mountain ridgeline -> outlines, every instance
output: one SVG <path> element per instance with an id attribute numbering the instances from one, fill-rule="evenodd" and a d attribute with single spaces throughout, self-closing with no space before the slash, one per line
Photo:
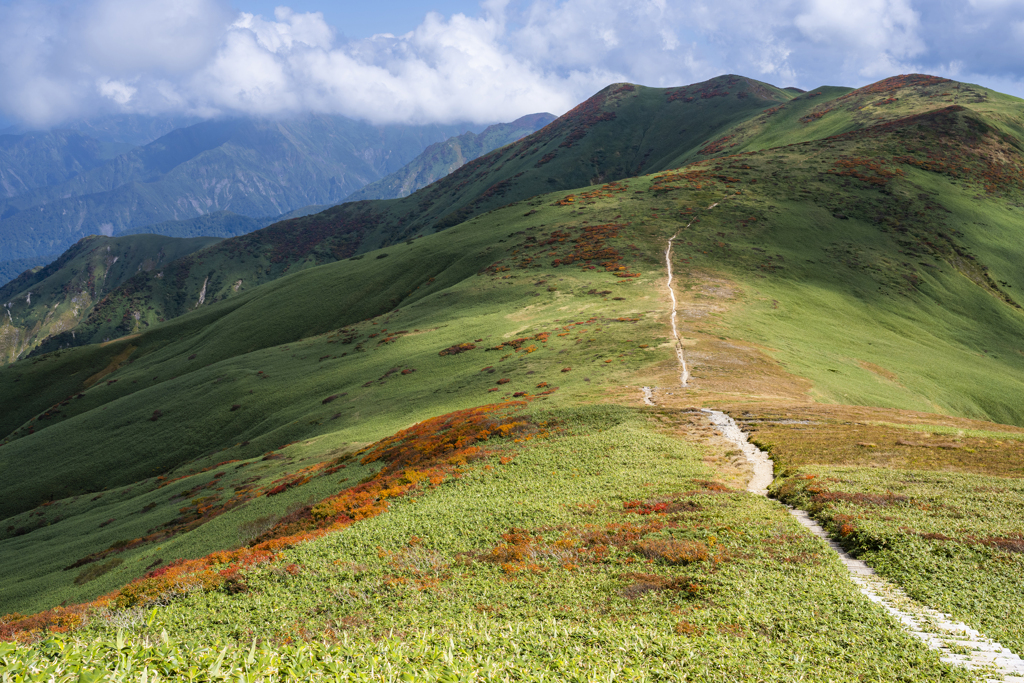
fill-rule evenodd
<path id="1" fill-rule="evenodd" d="M 258 231 L 227 240 L 174 265 L 171 279 L 142 273 L 108 296 L 97 311 L 82 322 L 74 334 L 57 335 L 41 344 L 40 352 L 134 334 L 143 324 L 174 317 L 195 308 L 202 292 L 203 304 L 217 302 L 294 271 L 357 256 L 364 252 L 436 232 L 509 203 L 542 193 L 672 168 L 719 152 L 711 143 L 732 128 L 792 99 L 795 93 L 731 75 L 686 88 L 659 89 L 625 84 L 612 85 L 535 133 L 467 163 L 449 175 L 407 197 L 390 200 L 348 202 L 315 214 L 277 223 Z"/>
<path id="2" fill-rule="evenodd" d="M 938 105 L 984 104 L 987 96 L 979 89 L 934 78 L 892 79 L 857 90 L 825 86 L 804 94 L 736 76 L 725 76 L 692 86 L 662 89 L 625 84 L 613 84 L 537 132 L 463 165 L 451 174 L 409 196 L 392 200 L 348 202 L 312 215 L 276 223 L 264 229 L 219 243 L 172 266 L 173 278 L 157 278 L 151 273 L 140 273 L 111 295 L 75 329 L 40 342 L 39 352 L 117 338 L 194 309 L 197 305 L 217 302 L 291 272 L 343 259 L 444 229 L 512 202 L 543 193 L 675 168 L 694 161 L 803 142 L 878 126 L 911 114 L 932 110 Z"/>
<path id="3" fill-rule="evenodd" d="M 552 122 L 556 118 L 549 114 L 534 114 L 522 117 L 510 123 L 494 124 L 478 134 L 470 131 L 442 142 L 432 144 L 414 160 L 398 171 L 382 179 L 369 184 L 348 197 L 346 201 L 354 201 L 378 199 L 390 199 L 404 197 L 440 179 L 486 153 L 517 141 Z"/>

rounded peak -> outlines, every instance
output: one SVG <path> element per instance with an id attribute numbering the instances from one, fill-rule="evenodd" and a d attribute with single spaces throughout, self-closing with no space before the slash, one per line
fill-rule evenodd
<path id="1" fill-rule="evenodd" d="M 884 79 L 852 91 L 850 95 L 865 93 L 869 94 L 889 92 L 906 88 L 918 88 L 954 82 L 950 79 L 924 74 L 903 74 Z"/>

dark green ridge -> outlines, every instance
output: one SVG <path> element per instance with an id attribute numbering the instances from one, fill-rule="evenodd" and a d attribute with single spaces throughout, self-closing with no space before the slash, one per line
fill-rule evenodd
<path id="1" fill-rule="evenodd" d="M 390 199 L 404 197 L 450 174 L 466 163 L 494 150 L 513 143 L 552 122 L 556 117 L 550 114 L 542 113 L 524 116 L 512 122 L 492 125 L 478 134 L 471 131 L 431 145 L 402 169 L 368 185 L 349 196 L 345 201 L 356 201 L 376 199 Z"/>

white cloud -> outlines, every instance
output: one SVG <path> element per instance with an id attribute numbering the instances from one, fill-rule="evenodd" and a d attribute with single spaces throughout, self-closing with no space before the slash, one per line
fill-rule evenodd
<path id="1" fill-rule="evenodd" d="M 267 21 L 262 17 L 243 12 L 232 25 L 232 29 L 248 30 L 254 34 L 260 47 L 272 53 L 286 52 L 298 44 L 309 47 L 330 48 L 334 37 L 334 30 L 326 24 L 321 12 L 299 14 L 286 7 L 276 7 L 275 12 L 275 21 Z"/>
<path id="2" fill-rule="evenodd" d="M 120 81 L 102 78 L 97 81 L 97 88 L 102 96 L 106 97 L 121 105 L 126 105 L 137 91 L 137 89 Z"/>
<path id="3" fill-rule="evenodd" d="M 654 86 L 684 85 L 725 73 L 738 73 L 778 84 L 808 88 L 827 83 L 857 86 L 894 73 L 917 70 L 995 79 L 1016 94 L 1024 93 L 1024 0 L 972 0 L 968 3 L 927 0 L 507 0 L 483 0 L 478 16 L 428 14 L 417 28 L 403 35 L 382 34 L 357 40 L 342 40 L 319 12 L 303 13 L 279 6 L 272 17 L 231 12 L 225 0 L 0 0 L 0 111 L 38 125 L 101 112 L 286 115 L 307 111 L 337 113 L 379 122 L 497 121 L 537 111 L 562 112 L 610 82 L 628 80 Z"/>
<path id="4" fill-rule="evenodd" d="M 178 75 L 188 73 L 201 66 L 213 56 L 231 16 L 225 5 L 217 0 L 169 0 L 158 2 L 140 2 L 136 0 L 97 0 L 87 4 L 69 18 L 80 26 L 66 28 L 71 30 L 70 41 L 79 41 L 80 56 L 88 67 L 101 71 L 107 76 L 146 73 Z"/>
<path id="5" fill-rule="evenodd" d="M 814 42 L 827 44 L 846 53 L 844 63 L 865 77 L 883 77 L 905 69 L 907 64 L 902 60 L 921 54 L 925 49 L 925 44 L 919 35 L 919 14 L 912 9 L 908 0 L 811 0 L 807 11 L 796 16 L 794 23 L 806 38 Z"/>

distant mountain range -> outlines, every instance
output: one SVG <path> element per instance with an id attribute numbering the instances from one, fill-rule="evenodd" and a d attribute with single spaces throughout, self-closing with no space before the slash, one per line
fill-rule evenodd
<path id="1" fill-rule="evenodd" d="M 388 183 L 417 190 L 457 164 L 521 137 L 554 118 L 540 114 L 492 127 L 477 136 L 481 126 L 462 124 L 413 126 L 400 125 L 376 126 L 338 116 L 310 116 L 286 121 L 243 119 L 195 122 L 147 117 L 121 117 L 69 124 L 67 129 L 48 132 L 13 132 L 0 136 L 0 282 L 7 282 L 26 268 L 47 263 L 80 238 L 92 234 L 111 236 L 138 233 L 155 233 L 176 236 L 235 236 L 262 227 L 284 214 L 306 215 L 342 201 L 366 185 L 399 171 L 431 144 L 443 144 L 455 136 L 457 153 L 447 163 L 417 161 L 415 177 Z"/>
<path id="2" fill-rule="evenodd" d="M 254 218 L 277 216 L 304 205 L 338 202 L 367 184 L 403 167 L 429 144 L 466 131 L 466 126 L 375 126 L 335 116 L 312 116 L 286 121 L 239 119 L 203 122 L 171 132 L 143 146 L 105 160 L 101 143 L 77 133 L 30 134 L 0 141 L 0 148 L 5 150 L 3 181 L 5 196 L 0 205 L 0 257 L 5 260 L 53 254 L 89 234 L 121 235 L 158 222 L 188 219 L 222 210 Z"/>

